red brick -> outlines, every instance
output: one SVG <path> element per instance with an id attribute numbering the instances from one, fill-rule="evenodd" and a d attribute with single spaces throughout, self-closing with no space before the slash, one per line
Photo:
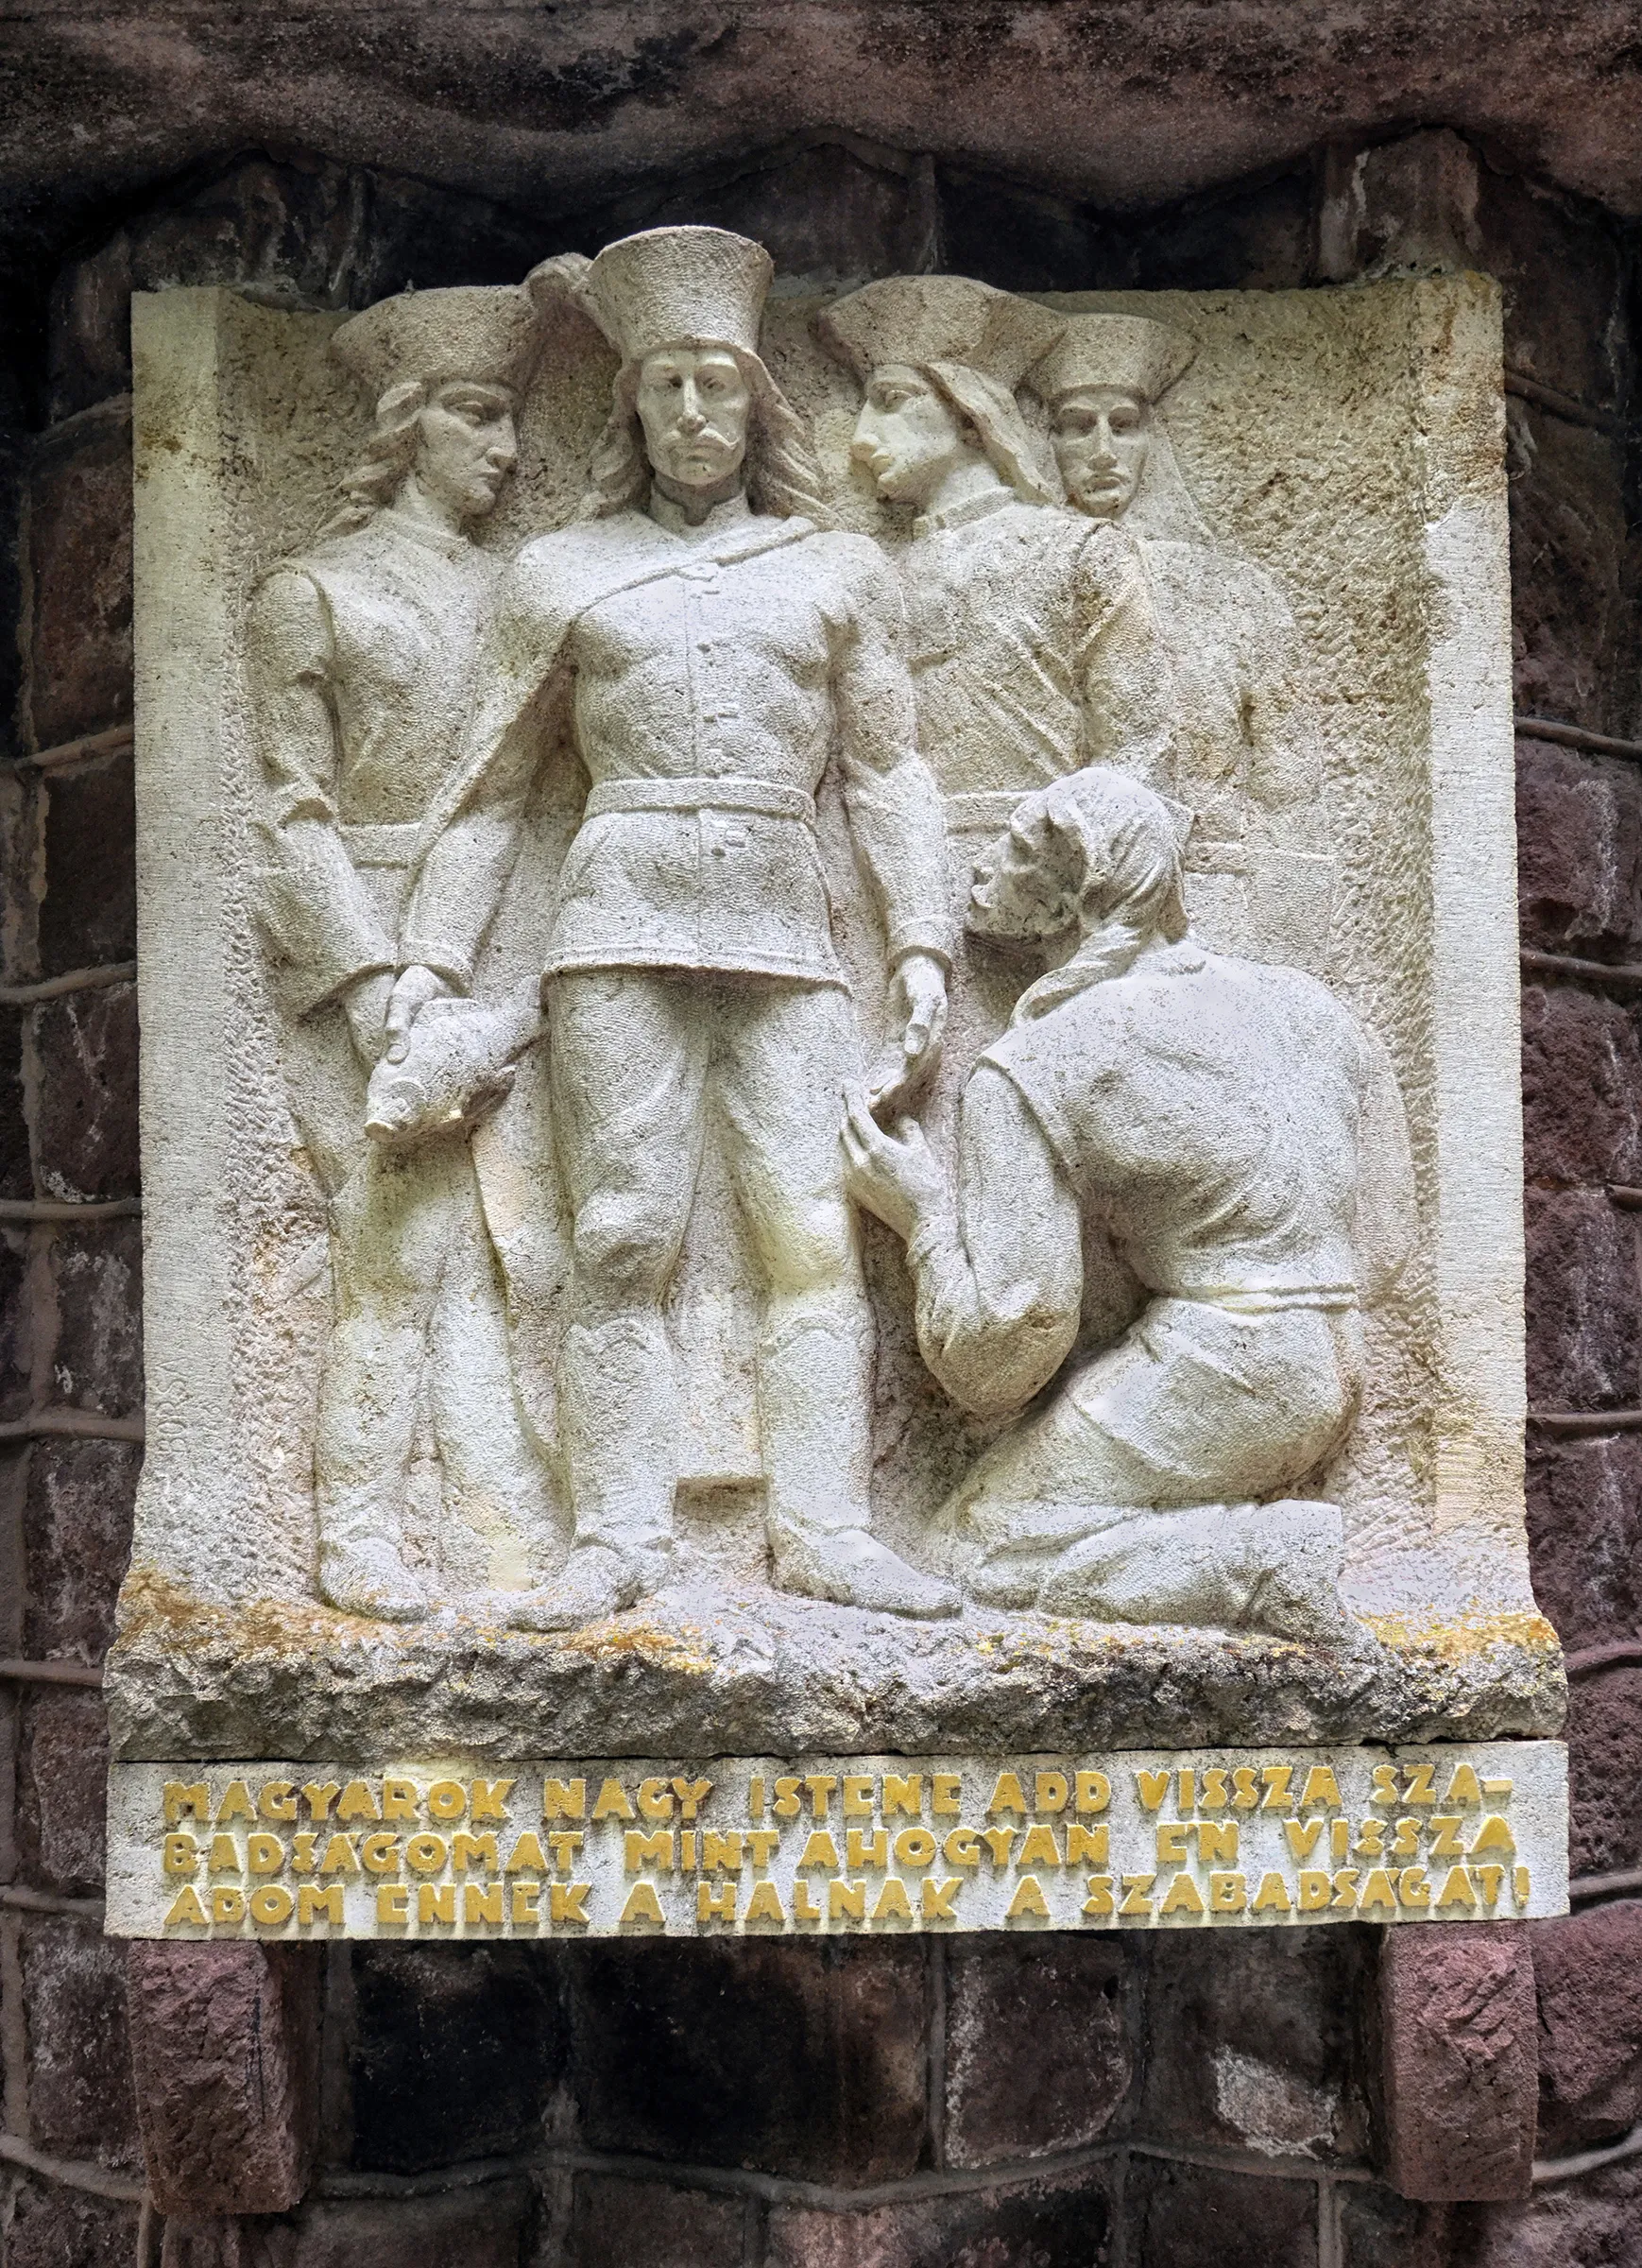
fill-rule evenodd
<path id="1" fill-rule="evenodd" d="M 1642 1051 L 1633 1016 L 1617 1003 L 1577 988 L 1528 987 L 1522 996 L 1525 1177 L 1531 1182 L 1635 1185 L 1642 1177 Z"/>
<path id="2" fill-rule="evenodd" d="M 1575 1875 L 1598 1874 L 1642 1866 L 1642 1670 L 1620 1668 L 1580 1679 L 1573 1685 L 1565 1737 L 1568 1745 L 1570 1791 L 1570 1868 Z"/>
<path id="3" fill-rule="evenodd" d="M 1449 2251 L 1431 2268 L 1634 2268 L 1642 2255 L 1642 2169 L 1633 2160 L 1569 2182 L 1541 2186 L 1525 2204 L 1455 2208 L 1448 2231 Z M 1426 2268 L 1425 2262 L 1408 2262 L 1398 2268 Z"/>
<path id="4" fill-rule="evenodd" d="M 116 2167 L 132 2167 L 139 2158 L 122 1947 L 81 1920 L 25 1916 L 20 1934 L 24 2014 L 28 2042 L 28 2112 L 34 2145 L 58 2156 L 97 2158 Z"/>
<path id="5" fill-rule="evenodd" d="M 915 2170 L 924 2143 L 927 2095 L 926 1956 L 918 1943 L 756 1944 L 745 1940 L 728 1944 L 592 1945 L 580 1949 L 572 1970 L 575 2087 L 587 2142 L 595 2147 L 701 2163 L 752 2167 L 802 2178 L 852 2183 L 889 2180 Z"/>
<path id="6" fill-rule="evenodd" d="M 1627 1903 L 1592 1909 L 1531 1925 L 1532 1956 L 1539 2014 L 1540 2152 L 1548 2156 L 1615 2139 L 1642 2121 L 1642 1905 Z"/>
<path id="7" fill-rule="evenodd" d="M 1535 2145 L 1537 2092 L 1536 2011 L 1530 1939 L 1519 1924 L 1404 1927 L 1386 1932 L 1381 1952 L 1379 1999 L 1389 2180 L 1406 2197 L 1428 2200 L 1509 2198 L 1527 2195 Z"/>
<path id="8" fill-rule="evenodd" d="M 408 2199 L 318 2202 L 284 2216 L 233 2218 L 187 2216 L 166 2222 L 162 2268 L 521 2268 L 522 2244 L 531 2218 L 532 2193 L 522 2182 L 499 2182 L 449 2194 Z"/>
<path id="9" fill-rule="evenodd" d="M 1366 2149 L 1367 2115 L 1357 2053 L 1356 2010 L 1365 1992 L 1369 1939 L 1364 1932 L 1347 1930 L 1204 1936 L 1162 1933 L 1147 1949 L 1150 1966 L 1144 2031 L 1148 2053 L 1137 2121 L 1149 2139 L 1335 2161 L 1360 2157 Z"/>
<path id="10" fill-rule="evenodd" d="M 320 1958 L 316 1949 L 259 1944 L 176 1944 L 133 1939 L 128 1948 L 132 2042 L 143 2076 L 139 2114 L 150 2185 L 158 2208 L 168 2213 L 276 2213 L 299 2202 L 312 2171 L 318 2126 L 318 2029 Z"/>
<path id="11" fill-rule="evenodd" d="M 42 974 L 48 975 L 131 959 L 136 952 L 133 767 L 129 754 L 121 754 L 55 771 L 46 777 L 44 836 L 45 895 L 38 913 L 38 945 Z"/>
<path id="12" fill-rule="evenodd" d="M 1342 2184 L 1336 2193 L 1340 2244 L 1340 2268 L 1457 2268 L 1446 2240 L 1451 2214 L 1467 2208 L 1406 2200 L 1378 2183 Z"/>
<path id="13" fill-rule="evenodd" d="M 1625 590 L 1629 561 L 1624 445 L 1616 438 L 1567 421 L 1516 397 L 1507 397 L 1507 418 L 1515 694 L 1519 707 L 1530 713 L 1609 730 L 1616 727 L 1606 707 L 1612 688 L 1622 679 L 1632 636 Z"/>
<path id="14" fill-rule="evenodd" d="M 9 1199 L 26 1198 L 35 1194 L 25 1083 L 25 1012 L 17 1008 L 0 1006 L 0 1195 Z"/>
<path id="15" fill-rule="evenodd" d="M 8 2268 L 130 2268 L 136 2257 L 137 2206 L 28 2177 L 18 2182 L 4 2256 Z"/>
<path id="16" fill-rule="evenodd" d="M 45 1194 L 66 1200 L 128 1197 L 138 1191 L 137 1076 L 138 1040 L 135 985 L 121 982 L 78 992 L 43 1004 L 31 1011 L 25 1086 L 29 1097 L 34 1170 Z"/>
<path id="17" fill-rule="evenodd" d="M 1634 1635 L 1642 1626 L 1642 1436 L 1626 1433 L 1594 1439 L 1564 1441 L 1531 1435 L 1528 1473 L 1528 1526 L 1535 1596 L 1569 1651 Z"/>
<path id="18" fill-rule="evenodd" d="M 1137 2158 L 1131 2163 L 1125 2196 L 1133 2259 L 1148 2268 L 1315 2268 L 1318 2259 L 1317 2191 L 1311 2182 L 1246 2175 L 1158 2159 Z"/>
<path id="19" fill-rule="evenodd" d="M 1105 2268 L 1113 2259 L 1116 2220 L 1112 2168 L 1103 2165 L 1076 2175 L 1050 2176 L 850 2211 L 830 2211 L 801 2207 L 779 2207 L 769 2214 L 766 2268 Z M 1242 2268 L 1235 2255 L 1217 2264 L 1217 2268 Z M 1157 2267 L 1176 2268 L 1172 2256 L 1159 2255 Z M 1260 2259 L 1259 2268 L 1279 2268 L 1278 2261 Z"/>
<path id="20" fill-rule="evenodd" d="M 35 472 L 31 492 L 30 550 L 33 579 L 30 693 L 35 743 L 43 749 L 77 739 L 129 717 L 132 704 L 131 460 L 128 421 L 98 417 L 89 427 L 48 446 Z"/>
<path id="21" fill-rule="evenodd" d="M 109 1749 L 106 1710 L 98 1692 L 41 1689 L 29 1693 L 22 1709 L 18 1786 L 17 1842 L 24 1874 L 32 1884 L 65 1895 L 100 1895 L 105 1872 L 106 1793 Z"/>
<path id="22" fill-rule="evenodd" d="M 744 2256 L 745 2200 L 653 2181 L 635 2181 L 608 2175 L 584 2174 L 577 2178 L 564 2268 L 737 2268 Z"/>
<path id="23" fill-rule="evenodd" d="M 1638 1283 L 1635 1219 L 1617 1212 L 1599 1193 L 1526 1191 L 1528 1386 L 1531 1405 L 1548 1410 L 1591 1410 L 1635 1407 L 1642 1377 L 1642 1290 Z"/>
<path id="24" fill-rule="evenodd" d="M 129 1555 L 133 1505 L 142 1452 L 134 1444 L 47 1437 L 31 1444 L 25 1512 L 29 1595 L 25 1640 L 31 1655 L 99 1661 L 111 1639 L 117 1592 Z"/>
<path id="25" fill-rule="evenodd" d="M 1525 943 L 1585 957 L 1625 959 L 1642 943 L 1642 774 L 1633 765 L 1540 742 L 1517 741 L 1516 799 L 1519 903 Z"/>
<path id="26" fill-rule="evenodd" d="M 1089 2144 L 1105 2130 L 1127 2091 L 1135 2057 L 1125 2023 L 1124 1979 L 1130 1959 L 1122 1943 L 1053 1934 L 1028 1941 L 955 1938 L 947 1948 L 945 2151 L 949 2166 L 972 2166 Z"/>

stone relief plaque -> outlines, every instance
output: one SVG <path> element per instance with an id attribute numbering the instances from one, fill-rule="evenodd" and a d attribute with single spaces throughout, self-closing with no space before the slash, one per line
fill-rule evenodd
<path id="1" fill-rule="evenodd" d="M 1307 293 L 1017 296 L 941 274 L 819 293 L 725 231 L 671 228 L 542 264 L 517 287 L 411 292 L 344 319 L 188 289 L 137 301 L 138 765 L 149 1438 L 135 1547 L 112 1658 L 116 1930 L 326 1933 L 496 1928 L 1009 1927 L 1493 1916 L 1560 1910 L 1561 1656 L 1530 1591 L 1523 1528 L 1520 1194 L 1511 724 L 1497 299 L 1473 276 Z M 620 1794 L 546 1857 L 533 1788 Z"/>

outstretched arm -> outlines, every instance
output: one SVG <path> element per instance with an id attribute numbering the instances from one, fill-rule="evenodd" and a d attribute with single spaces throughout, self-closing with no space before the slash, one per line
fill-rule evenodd
<path id="1" fill-rule="evenodd" d="M 909 1120 L 888 1135 L 873 1121 L 863 1095 L 850 1100 L 844 1137 L 851 1194 L 908 1240 L 908 1261 L 916 1287 L 916 1325 L 923 1360 L 951 1397 L 979 1417 L 999 1418 L 1019 1409 L 1052 1378 L 1071 1349 L 1078 1328 L 1083 1281 L 1079 1214 L 1076 1200 L 1018 1091 L 1008 1080 L 983 1063 L 965 1089 L 960 1133 L 960 1195 L 956 1202 L 921 1132 Z"/>

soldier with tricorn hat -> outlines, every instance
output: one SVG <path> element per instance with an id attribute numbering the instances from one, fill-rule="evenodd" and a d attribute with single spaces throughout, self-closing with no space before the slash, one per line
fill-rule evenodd
<path id="1" fill-rule="evenodd" d="M 1196 358 L 1196 342 L 1177 326 L 1120 309 L 1074 315 L 1025 381 L 1050 409 L 1056 459 L 1069 503 L 1099 525 L 1126 530 L 1144 562 L 1156 619 L 1174 669 L 1180 700 L 1174 793 L 1194 816 L 1186 856 L 1194 919 L 1211 944 L 1320 969 L 1326 950 L 1332 864 L 1327 858 L 1315 716 L 1299 633 L 1289 604 L 1274 581 L 1233 545 L 1217 541 L 1189 492 L 1168 435 L 1159 405 Z"/>
<path id="2" fill-rule="evenodd" d="M 407 1549 L 408 1483 L 419 1435 L 429 1431 L 440 1471 L 447 1543 L 464 1524 L 470 1540 L 468 1586 L 524 1566 L 551 1531 L 549 1471 L 521 1413 L 509 1363 L 504 1300 L 464 1130 L 459 1126 L 389 1154 L 366 1134 L 367 1081 L 385 1046 L 384 1017 L 400 958 L 399 931 L 421 825 L 459 750 L 474 650 L 499 563 L 471 540 L 515 468 L 515 413 L 529 385 L 563 280 L 551 262 L 518 287 L 406 291 L 342 323 L 330 350 L 372 405 L 370 436 L 342 483 L 342 502 L 311 544 L 265 576 L 249 600 L 245 654 L 262 773 L 260 925 L 282 1013 L 281 1036 L 294 1121 L 328 1202 L 334 1315 L 322 1372 L 315 1457 L 320 1592 L 333 1606 L 374 1617 L 414 1621 L 430 1611 L 435 1594 Z M 462 1361 L 430 1360 L 430 1349 L 459 1327 Z"/>
<path id="3" fill-rule="evenodd" d="M 568 733 L 591 784 L 562 873 L 544 967 L 556 1146 L 573 1224 L 571 1309 L 558 1367 L 558 1426 L 576 1524 L 570 1562 L 527 1610 L 536 1627 L 571 1626 L 626 1606 L 662 1572 L 671 1548 L 681 1421 L 662 1310 L 690 1220 L 708 1127 L 720 1139 L 764 1279 L 757 1381 L 775 1578 L 788 1589 L 915 1616 L 955 1611 L 956 1593 L 897 1557 L 870 1534 L 872 1331 L 838 1136 L 841 1088 L 859 1057 L 854 1007 L 832 942 L 814 799 L 837 750 L 845 801 L 883 915 L 900 1070 L 883 1080 L 884 1098 L 939 1046 L 949 933 L 939 801 L 915 746 L 897 583 L 871 541 L 828 530 L 807 435 L 758 353 L 771 261 L 760 246 L 720 230 L 671 227 L 614 243 L 587 267 L 576 295 L 620 354 L 609 421 L 594 457 L 581 523 L 526 545 L 510 575 L 493 624 L 463 762 L 429 827 L 390 1021 L 402 1048 L 427 1002 L 467 988 L 555 735 Z"/>

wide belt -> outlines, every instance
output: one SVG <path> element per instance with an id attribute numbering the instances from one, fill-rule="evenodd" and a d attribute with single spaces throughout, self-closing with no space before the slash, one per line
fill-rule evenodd
<path id="1" fill-rule="evenodd" d="M 408 869 L 414 859 L 421 834 L 420 821 L 398 823 L 344 823 L 338 828 L 342 842 L 355 868 Z"/>
<path id="2" fill-rule="evenodd" d="M 606 781 L 593 786 L 586 802 L 585 818 L 590 819 L 611 813 L 654 811 L 693 812 L 707 810 L 744 813 L 799 820 L 812 826 L 816 816 L 814 799 L 803 791 L 780 783 L 730 776 Z"/>

